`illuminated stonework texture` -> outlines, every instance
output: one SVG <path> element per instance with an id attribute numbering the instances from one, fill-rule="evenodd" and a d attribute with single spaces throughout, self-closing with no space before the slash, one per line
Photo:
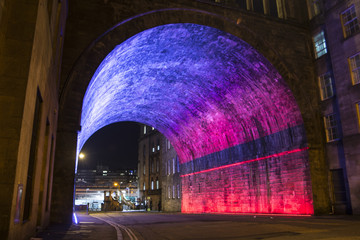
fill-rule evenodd
<path id="1" fill-rule="evenodd" d="M 291 91 L 273 66 L 251 46 L 235 36 L 210 27 L 193 24 L 169 24 L 143 31 L 117 46 L 103 61 L 92 78 L 84 98 L 78 145 L 79 150 L 92 134 L 101 128 L 112 123 L 122 121 L 132 121 L 139 122 L 155 127 L 171 141 L 179 156 L 182 174 L 182 212 L 251 212 L 313 214 L 311 183 L 309 172 L 306 138 L 301 115 Z"/>

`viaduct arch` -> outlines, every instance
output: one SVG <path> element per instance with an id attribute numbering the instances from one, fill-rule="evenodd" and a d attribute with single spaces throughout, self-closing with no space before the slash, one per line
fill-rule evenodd
<path id="1" fill-rule="evenodd" d="M 290 25 L 274 20 L 270 21 L 272 25 L 266 29 L 262 25 L 270 22 L 266 19 L 261 19 L 245 13 L 240 16 L 235 16 L 230 13 L 227 18 L 201 9 L 162 9 L 141 14 L 117 25 L 105 33 L 90 45 L 81 55 L 73 66 L 63 87 L 60 98 L 60 103 L 56 155 L 54 174 L 52 214 L 53 221 L 60 222 L 70 221 L 72 209 L 72 198 L 77 136 L 80 126 L 82 102 L 89 83 L 99 65 L 105 58 L 118 44 L 143 31 L 162 25 L 178 23 L 192 23 L 217 29 L 233 35 L 249 44 L 268 60 L 276 69 L 289 87 L 299 108 L 304 125 L 307 139 L 309 165 L 311 173 L 311 184 L 313 196 L 315 213 L 326 213 L 329 205 L 326 192 L 327 180 L 322 140 L 317 136 L 322 136 L 320 117 L 316 111 L 318 99 L 312 66 L 311 45 L 307 34 L 307 30 L 295 25 Z"/>

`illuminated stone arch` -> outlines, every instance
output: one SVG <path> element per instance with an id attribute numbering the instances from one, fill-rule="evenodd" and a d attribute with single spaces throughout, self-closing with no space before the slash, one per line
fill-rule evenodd
<path id="1" fill-rule="evenodd" d="M 306 129 L 319 129 L 305 119 L 305 128 L 302 124 L 301 113 L 308 118 L 313 119 L 315 114 L 311 111 L 308 117 L 306 111 L 313 106 L 305 100 L 300 105 L 300 111 L 292 95 L 285 83 L 286 81 L 298 101 L 306 89 L 294 87 L 303 85 L 302 81 L 280 58 L 281 54 L 277 53 L 265 44 L 263 39 L 250 30 L 249 26 L 238 25 L 219 16 L 207 12 L 184 9 L 169 9 L 145 14 L 121 23 L 102 36 L 87 49 L 75 65 L 61 94 L 59 121 L 58 142 L 57 152 L 67 153 L 64 164 L 58 164 L 57 169 L 62 169 L 61 173 L 65 174 L 64 165 L 75 161 L 76 149 L 67 145 L 76 142 L 76 134 L 80 124 L 81 103 L 89 83 L 97 68 L 106 56 L 119 44 L 139 33 L 158 26 L 174 23 L 191 23 L 200 24 L 209 29 L 220 29 L 225 31 L 228 37 L 225 41 L 233 37 L 241 41 L 245 40 L 244 45 L 251 48 L 246 42 L 250 43 L 257 49 L 252 52 L 260 58 L 270 60 L 262 62 L 267 70 L 260 75 L 265 76 L 267 71 L 271 73 L 269 79 L 277 79 L 279 84 L 283 85 L 284 103 L 288 100 L 289 105 L 288 109 L 294 108 L 288 122 L 284 122 L 282 128 L 268 132 L 269 128 L 263 128 L 255 133 L 251 131 L 243 130 L 243 142 L 238 137 L 233 141 L 230 137 L 237 135 L 225 134 L 220 141 L 222 147 L 208 151 L 213 142 L 209 142 L 204 146 L 197 146 L 192 151 L 185 151 L 195 144 L 187 143 L 188 139 L 175 138 L 178 129 L 167 128 L 169 125 L 153 124 L 145 119 L 139 121 L 155 126 L 168 137 L 172 140 L 178 151 L 183 163 L 183 192 L 189 194 L 183 198 L 183 211 L 188 212 L 244 212 L 313 213 L 307 147 L 305 136 Z M 225 203 L 214 208 L 210 206 L 216 199 L 204 193 L 202 200 L 207 199 L 211 200 L 201 205 L 203 209 L 196 209 L 188 204 L 186 200 L 199 193 L 191 190 L 192 181 L 205 182 L 214 189 L 220 186 L 215 186 L 218 179 L 237 168 L 237 172 L 241 172 L 250 185 L 250 174 L 254 182 L 258 181 L 260 176 L 269 176 L 266 170 L 269 166 L 277 164 L 278 168 L 274 173 L 274 180 L 279 171 L 283 171 L 280 159 L 283 156 L 291 161 L 295 160 L 294 164 L 302 165 L 302 193 L 296 192 L 296 182 L 291 182 L 285 187 L 286 195 L 301 195 L 299 202 L 279 200 L 281 210 L 267 204 L 278 200 L 265 197 L 258 200 L 250 199 L 265 189 L 260 189 L 263 184 L 257 185 L 254 192 L 249 192 L 248 197 L 243 198 L 241 203 L 236 206 Z M 234 188 L 230 187 L 230 192 L 222 191 L 223 197 L 228 202 L 237 202 Z M 260 121 L 255 117 L 248 117 L 248 123 L 259 130 L 259 124 L 267 121 L 265 113 Z M 253 147 L 257 154 L 251 156 L 251 150 L 246 157 L 239 159 L 242 149 Z M 274 140 L 278 140 L 281 147 L 275 150 L 266 148 L 265 142 L 270 144 Z M 215 177 L 211 183 L 205 179 L 216 172 Z M 236 101 L 231 98 L 228 105 L 221 107 L 228 108 Z M 226 89 L 219 89 L 221 96 L 226 96 Z M 195 130 L 198 125 L 187 128 L 188 133 Z M 240 181 L 234 181 L 234 187 L 239 187 Z M 173 135 L 166 133 L 166 129 L 171 129 Z M 296 141 L 288 146 L 285 141 Z M 249 90 L 257 87 L 249 84 Z M 311 146 L 314 139 L 308 138 Z M 216 133 L 222 133 L 223 129 L 218 129 Z M 247 207 L 241 208 L 244 204 L 247 200 Z M 199 148 L 209 149 L 200 152 Z M 254 162 L 241 164 L 242 161 Z M 122 120 L 139 120 L 125 118 Z M 225 127 L 221 123 L 217 122 L 219 126 Z M 213 118 L 214 123 L 220 120 Z M 181 14 L 181 18 L 173 17 Z M 205 120 L 202 125 L 209 124 Z M 269 121 L 279 121 L 275 118 Z M 230 85 L 233 80 L 228 80 Z M 251 108 L 256 106 L 246 105 Z M 242 118 L 236 114 L 236 118 Z M 301 159 L 298 163 L 295 159 Z M 182 144 L 183 150 L 179 149 Z M 265 174 L 260 173 L 263 169 Z M 218 113 L 224 115 L 220 110 Z M 228 158 L 230 153 L 232 159 Z M 235 94 L 231 93 L 230 98 Z M 212 98 L 217 99 L 218 95 Z M 285 81 L 281 78 L 285 76 Z M 261 64 L 257 67 L 262 68 Z M 263 103 L 260 99 L 259 104 Z M 311 147 L 309 152 L 311 156 Z M 237 121 L 241 124 L 241 120 Z"/>

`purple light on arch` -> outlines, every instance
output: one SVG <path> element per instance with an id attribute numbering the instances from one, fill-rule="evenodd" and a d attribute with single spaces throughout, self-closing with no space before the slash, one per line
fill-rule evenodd
<path id="1" fill-rule="evenodd" d="M 249 152 L 247 158 L 252 159 L 306 147 L 306 139 L 303 133 L 302 118 L 294 98 L 285 82 L 272 65 L 251 46 L 237 37 L 214 28 L 195 24 L 168 24 L 143 31 L 120 44 L 104 59 L 91 80 L 84 98 L 81 120 L 82 129 L 78 136 L 78 152 L 89 137 L 99 129 L 114 122 L 125 121 L 139 122 L 155 127 L 171 141 L 178 154 L 183 169 L 188 174 L 198 169 L 200 171 L 242 161 L 245 149 L 252 145 L 253 151 Z M 299 160 L 304 166 L 304 183 L 307 203 L 311 200 L 308 175 L 307 154 L 302 154 Z M 183 204 L 187 203 L 186 197 L 190 197 L 192 189 L 183 187 Z M 187 212 L 196 211 L 187 205 L 183 207 Z M 279 211 L 285 213 L 298 213 L 292 209 L 292 211 Z M 311 214 L 311 210 L 307 210 L 301 214 Z"/>
<path id="2" fill-rule="evenodd" d="M 112 123 L 122 121 L 137 121 L 156 127 L 177 146 L 181 161 L 187 161 L 244 142 L 303 123 L 294 99 L 280 76 L 264 57 L 257 53 L 250 45 L 231 35 L 213 28 L 192 24 L 171 24 L 150 29 L 138 34 L 119 45 L 106 57 L 95 73 L 90 83 L 84 99 L 81 121 L 82 130 L 79 135 L 79 149 L 96 130 Z M 263 131 L 257 131 L 260 122 Z M 184 150 L 182 146 L 188 146 Z"/>

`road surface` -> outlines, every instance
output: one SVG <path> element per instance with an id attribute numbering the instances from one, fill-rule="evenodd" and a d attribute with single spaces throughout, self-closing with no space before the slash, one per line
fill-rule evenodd
<path id="1" fill-rule="evenodd" d="M 153 212 L 111 212 L 107 213 L 101 213 L 91 214 L 91 216 L 108 223 L 116 229 L 118 240 L 181 240 L 185 239 L 198 240 L 218 240 L 269 239 L 273 240 L 280 239 L 303 240 L 316 239 L 339 240 L 360 240 L 360 217 L 346 216 L 305 217 L 295 216 L 261 215 L 205 214 L 158 213 Z"/>

